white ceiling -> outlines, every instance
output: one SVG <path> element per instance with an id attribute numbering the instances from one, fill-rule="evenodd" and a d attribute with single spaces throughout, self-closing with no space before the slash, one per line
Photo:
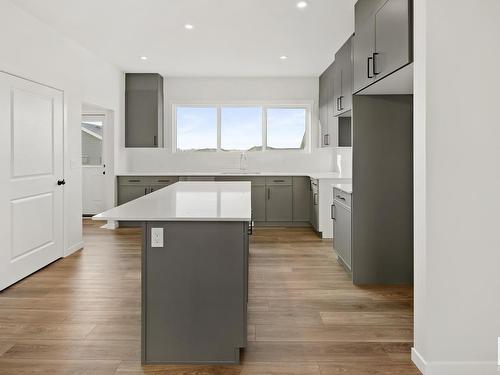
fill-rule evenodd
<path id="1" fill-rule="evenodd" d="M 302 10 L 297 9 L 295 0 L 42 0 L 11 0 L 17 5 L 98 55 L 126 71 L 135 72 L 157 72 L 167 76 L 223 76 L 256 77 L 283 76 L 317 76 L 333 61 L 334 53 L 354 31 L 354 0 L 308 0 L 309 6 Z M 184 28 L 185 23 L 193 24 L 195 28 L 189 31 Z M 289 56 L 287 60 L 280 60 L 281 55 Z M 147 56 L 148 60 L 142 61 L 139 56 Z"/>

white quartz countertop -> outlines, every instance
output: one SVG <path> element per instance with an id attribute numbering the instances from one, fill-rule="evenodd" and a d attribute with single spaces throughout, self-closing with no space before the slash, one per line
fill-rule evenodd
<path id="1" fill-rule="evenodd" d="M 332 187 L 340 190 L 346 193 L 351 194 L 352 194 L 352 184 L 333 184 Z"/>
<path id="2" fill-rule="evenodd" d="M 251 182 L 205 182 L 179 182 L 94 216 L 92 220 L 148 221 L 251 221 Z"/>
<path id="3" fill-rule="evenodd" d="M 234 170 L 236 171 L 228 171 L 184 172 L 164 172 L 157 171 L 149 172 L 119 172 L 115 174 L 118 176 L 250 176 L 260 176 L 264 177 L 269 176 L 307 176 L 316 179 L 351 179 L 351 176 L 347 176 L 337 172 L 274 172 L 244 171 Z"/>

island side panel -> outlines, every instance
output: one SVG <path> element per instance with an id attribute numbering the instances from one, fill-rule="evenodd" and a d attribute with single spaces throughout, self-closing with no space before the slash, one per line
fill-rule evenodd
<path id="1" fill-rule="evenodd" d="M 191 222 L 150 222 L 146 223 L 143 253 L 143 324 L 142 357 L 144 364 L 173 363 L 239 363 L 239 348 L 246 346 L 246 329 L 248 246 L 248 222 Z M 164 246 L 159 248 L 150 246 L 151 228 L 164 228 Z"/>

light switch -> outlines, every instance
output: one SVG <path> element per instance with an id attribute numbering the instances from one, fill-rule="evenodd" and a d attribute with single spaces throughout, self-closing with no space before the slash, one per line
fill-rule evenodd
<path id="1" fill-rule="evenodd" d="M 156 248 L 165 246 L 164 245 L 164 234 L 163 228 L 152 228 L 151 231 L 151 247 Z"/>

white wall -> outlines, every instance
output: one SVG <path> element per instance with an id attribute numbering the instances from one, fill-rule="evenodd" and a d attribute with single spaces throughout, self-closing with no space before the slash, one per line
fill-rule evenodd
<path id="1" fill-rule="evenodd" d="M 500 2 L 496 0 L 467 1 L 461 0 L 420 0 L 415 2 L 415 205 L 415 347 L 413 358 L 428 375 L 477 375 L 497 373 L 497 339 L 500 335 L 500 126 L 498 106 L 500 102 Z"/>
<path id="2" fill-rule="evenodd" d="M 264 152 L 254 152 L 248 153 L 248 169 L 256 171 L 314 171 L 336 171 L 336 165 L 335 150 L 318 148 L 319 139 L 318 126 L 318 78 L 166 78 L 165 83 L 165 103 L 166 149 L 125 149 L 126 161 L 117 168 L 121 172 L 130 171 L 142 172 L 149 171 L 187 171 L 206 172 L 239 168 L 239 153 L 173 153 L 171 149 L 171 111 L 172 103 L 191 101 L 205 102 L 209 101 L 234 102 L 265 101 L 294 102 L 307 101 L 313 102 L 311 133 L 312 153 L 307 153 L 290 151 Z M 121 139 L 122 150 L 124 142 L 124 135 L 122 130 Z"/>
<path id="3" fill-rule="evenodd" d="M 0 70 L 57 88 L 64 91 L 65 111 L 65 178 L 67 182 L 65 186 L 65 249 L 66 253 L 78 248 L 82 242 L 81 207 L 82 201 L 81 190 L 82 186 L 81 175 L 81 136 L 80 127 L 82 102 L 90 103 L 113 110 L 115 114 L 115 120 L 118 124 L 122 120 L 123 74 L 115 67 L 106 63 L 80 46 L 62 37 L 54 30 L 18 8 L 9 1 L 3 0 L 0 4 Z M 118 150 L 117 158 L 121 157 Z"/>

